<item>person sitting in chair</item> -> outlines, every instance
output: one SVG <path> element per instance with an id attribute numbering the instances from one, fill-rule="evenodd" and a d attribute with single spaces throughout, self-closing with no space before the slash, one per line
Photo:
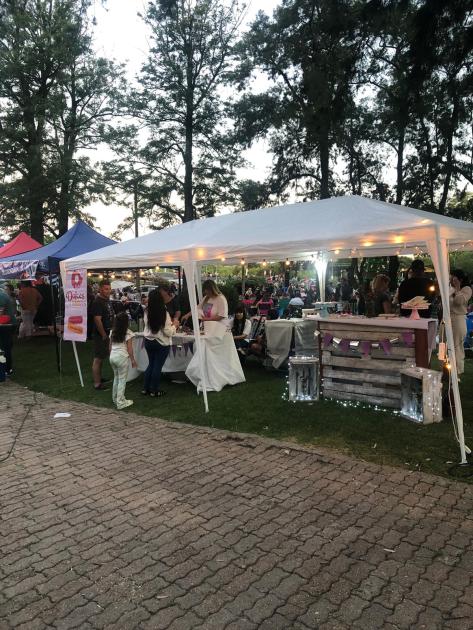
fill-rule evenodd
<path id="1" fill-rule="evenodd" d="M 251 320 L 247 318 L 244 305 L 240 304 L 236 307 L 231 329 L 236 348 L 240 355 L 244 355 L 246 350 L 248 347 L 248 341 L 251 329 Z"/>

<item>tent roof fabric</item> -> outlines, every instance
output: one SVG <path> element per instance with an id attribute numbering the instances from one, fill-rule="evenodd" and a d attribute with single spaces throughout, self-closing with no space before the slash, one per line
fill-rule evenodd
<path id="1" fill-rule="evenodd" d="M 2 259 L 2 262 L 39 261 L 40 265 L 45 268 L 49 268 L 50 260 L 57 269 L 59 261 L 86 253 L 115 243 L 115 241 L 104 236 L 99 233 L 82 221 L 79 221 L 62 236 L 53 242 L 32 252 L 8 257 L 7 259 Z"/>
<path id="2" fill-rule="evenodd" d="M 22 232 L 4 246 L 0 248 L 0 259 L 20 254 L 40 248 L 41 244 L 24 232 Z"/>
<path id="3" fill-rule="evenodd" d="M 157 265 L 181 265 L 192 261 L 211 262 L 225 259 L 228 263 L 237 262 L 243 257 L 247 260 L 260 260 L 307 259 L 316 252 L 324 251 L 332 258 L 420 253 L 425 250 L 426 242 L 434 238 L 446 238 L 452 250 L 462 247 L 473 248 L 473 223 L 450 218 L 445 216 L 356 196 L 346 196 L 231 214 L 188 222 L 92 252 L 66 261 L 65 267 L 112 268 L 151 267 Z"/>

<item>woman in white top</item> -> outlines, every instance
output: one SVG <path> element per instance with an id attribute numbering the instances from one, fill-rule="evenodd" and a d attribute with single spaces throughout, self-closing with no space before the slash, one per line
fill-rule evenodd
<path id="1" fill-rule="evenodd" d="M 199 319 L 204 322 L 204 331 L 205 329 L 205 322 L 219 322 L 223 325 L 226 325 L 228 316 L 228 305 L 227 300 L 213 280 L 205 280 L 202 286 L 203 299 L 198 305 Z M 183 322 L 191 316 L 190 312 L 182 317 Z"/>
<path id="2" fill-rule="evenodd" d="M 458 375 L 464 374 L 464 359 L 465 355 L 464 348 L 464 341 L 467 333 L 466 316 L 468 303 L 472 296 L 472 290 L 468 283 L 465 273 L 461 269 L 451 271 L 450 283 L 452 288 L 450 298 L 450 310 L 454 340 L 455 354 Z"/>
<path id="3" fill-rule="evenodd" d="M 166 393 L 159 389 L 162 368 L 168 356 L 172 340 L 172 336 L 176 333 L 176 329 L 172 322 L 169 314 L 166 309 L 164 301 L 159 291 L 155 289 L 150 292 L 148 296 L 148 305 L 144 317 L 144 338 L 145 348 L 149 360 L 149 364 L 145 372 L 142 394 L 154 397 L 161 397 Z"/>
<path id="4" fill-rule="evenodd" d="M 134 401 L 125 399 L 125 390 L 128 372 L 129 360 L 131 360 L 132 366 L 136 368 L 136 364 L 133 353 L 132 340 L 134 333 L 128 329 L 128 315 L 124 312 L 120 312 L 115 318 L 113 326 L 110 335 L 110 355 L 109 360 L 114 373 L 112 397 L 113 402 L 118 409 L 123 409 L 133 404 Z"/>

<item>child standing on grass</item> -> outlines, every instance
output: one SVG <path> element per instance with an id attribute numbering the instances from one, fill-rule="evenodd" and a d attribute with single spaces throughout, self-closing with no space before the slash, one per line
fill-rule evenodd
<path id="1" fill-rule="evenodd" d="M 131 406 L 134 401 L 125 399 L 125 390 L 128 372 L 128 361 L 131 360 L 132 367 L 136 368 L 137 366 L 133 353 L 132 340 L 134 333 L 128 327 L 128 316 L 126 312 L 120 312 L 115 318 L 113 327 L 110 334 L 110 363 L 114 373 L 112 399 L 118 410 Z"/>

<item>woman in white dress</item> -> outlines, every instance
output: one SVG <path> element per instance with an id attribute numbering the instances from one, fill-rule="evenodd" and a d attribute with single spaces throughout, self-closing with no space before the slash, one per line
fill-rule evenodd
<path id="1" fill-rule="evenodd" d="M 227 300 L 213 280 L 206 280 L 203 284 L 203 299 L 198 306 L 199 319 L 204 323 L 204 336 L 202 340 L 203 355 L 202 359 L 205 372 L 206 387 L 208 391 L 219 391 L 226 385 L 231 385 L 246 381 L 245 379 L 234 343 L 232 334 L 228 328 L 228 307 Z M 202 377 L 199 358 L 196 352 L 191 360 L 186 371 L 186 376 L 197 386 L 198 390 L 202 389 Z M 191 312 L 181 317 L 184 321 L 191 317 Z M 195 324 L 194 329 L 198 335 L 198 328 Z"/>
<path id="2" fill-rule="evenodd" d="M 464 374 L 464 360 L 465 356 L 464 343 L 467 331 L 466 318 L 468 303 L 472 296 L 472 290 L 468 283 L 465 273 L 461 270 L 452 270 L 450 280 L 451 287 L 450 304 L 450 310 L 454 341 L 456 362 L 458 375 Z"/>

